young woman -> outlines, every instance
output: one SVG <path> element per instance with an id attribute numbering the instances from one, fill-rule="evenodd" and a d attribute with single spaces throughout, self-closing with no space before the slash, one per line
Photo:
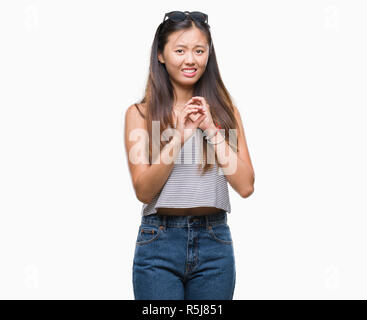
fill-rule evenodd
<path id="1" fill-rule="evenodd" d="M 220 76 L 207 15 L 200 12 L 168 12 L 156 31 L 151 50 L 149 75 L 144 98 L 140 102 L 129 107 L 125 115 L 125 143 L 130 173 L 137 198 L 143 203 L 133 262 L 133 285 L 135 299 L 232 299 L 235 286 L 236 270 L 231 232 L 227 222 L 227 215 L 231 210 L 228 191 L 228 182 L 244 199 L 254 192 L 254 172 L 249 154 L 239 111 L 233 104 Z M 231 134 L 232 130 L 236 132 L 235 140 Z"/>

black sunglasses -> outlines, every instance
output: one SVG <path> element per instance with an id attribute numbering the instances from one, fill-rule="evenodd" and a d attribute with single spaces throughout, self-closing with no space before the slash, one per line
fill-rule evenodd
<path id="1" fill-rule="evenodd" d="M 171 11 L 173 12 L 166 13 L 164 17 L 163 22 L 165 21 L 166 17 L 167 17 L 174 22 L 180 22 L 186 19 L 187 16 L 189 16 L 194 20 L 198 22 L 207 23 L 208 23 L 208 15 L 204 13 L 196 11 L 192 12 L 187 11 L 181 12 L 183 11 Z"/>

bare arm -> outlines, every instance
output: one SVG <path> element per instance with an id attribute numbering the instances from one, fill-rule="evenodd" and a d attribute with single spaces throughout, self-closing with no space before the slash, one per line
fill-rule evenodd
<path id="1" fill-rule="evenodd" d="M 142 202 L 149 203 L 162 188 L 166 182 L 174 166 L 174 161 L 177 157 L 180 151 L 183 140 L 183 136 L 175 134 L 170 142 L 163 147 L 157 158 L 153 159 L 152 164 L 149 164 L 149 139 L 145 119 L 139 113 L 135 105 L 131 105 L 127 110 L 125 114 L 125 146 L 130 173 L 137 198 Z M 196 107 L 187 107 L 187 112 L 196 110 Z"/>
<path id="2" fill-rule="evenodd" d="M 219 162 L 219 166 L 221 166 L 227 180 L 235 191 L 237 191 L 241 196 L 245 198 L 251 195 L 254 191 L 255 174 L 254 171 L 246 141 L 243 125 L 240 114 L 236 106 L 235 108 L 235 116 L 239 126 L 239 130 L 237 130 L 239 152 L 237 153 L 233 151 L 225 141 L 220 143 L 210 145 L 215 149 Z M 211 140 L 213 143 L 223 141 L 224 137 L 219 131 L 216 136 Z M 208 130 L 209 133 L 215 132 L 216 128 L 214 127 Z"/>
<path id="3" fill-rule="evenodd" d="M 139 113 L 135 105 L 131 105 L 127 110 L 125 114 L 125 148 L 128 159 L 128 163 L 133 185 L 137 198 L 144 203 L 149 203 L 154 196 L 161 190 L 174 166 L 174 162 L 166 164 L 162 158 L 167 159 L 173 148 L 173 158 L 175 159 L 179 151 L 180 140 L 174 137 L 162 150 L 160 154 L 161 159 L 158 164 L 149 165 L 148 140 L 148 134 L 145 120 Z M 139 106 L 141 111 L 142 106 Z"/>

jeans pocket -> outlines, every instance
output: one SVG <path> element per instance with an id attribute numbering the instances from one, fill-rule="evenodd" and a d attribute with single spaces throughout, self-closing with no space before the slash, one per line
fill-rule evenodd
<path id="1" fill-rule="evenodd" d="M 139 230 L 136 242 L 137 245 L 142 245 L 150 243 L 158 239 L 159 236 L 162 231 L 161 228 L 155 225 L 151 225 L 141 224 L 139 228 Z"/>
<path id="2" fill-rule="evenodd" d="M 228 224 L 224 223 L 225 224 L 210 225 L 209 228 L 209 233 L 212 239 L 216 240 L 218 242 L 225 244 L 232 244 L 233 242 L 231 235 L 230 229 Z"/>

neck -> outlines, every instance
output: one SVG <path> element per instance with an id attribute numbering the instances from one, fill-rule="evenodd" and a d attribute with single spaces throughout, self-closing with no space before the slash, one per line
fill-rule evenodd
<path id="1" fill-rule="evenodd" d="M 194 91 L 192 86 L 188 87 L 182 86 L 183 85 L 180 86 L 176 84 L 173 85 L 174 89 L 174 106 L 180 109 L 183 108 L 186 103 L 191 99 L 193 95 L 193 91 Z"/>

